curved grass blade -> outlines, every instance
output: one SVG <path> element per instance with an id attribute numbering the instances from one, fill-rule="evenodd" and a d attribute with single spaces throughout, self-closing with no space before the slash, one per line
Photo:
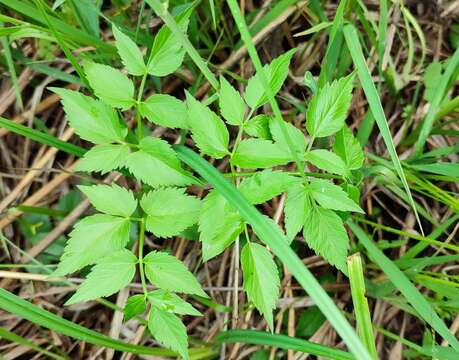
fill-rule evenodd
<path id="1" fill-rule="evenodd" d="M 372 359 L 355 332 L 336 305 L 296 254 L 290 247 L 287 238 L 275 223 L 263 215 L 228 181 L 210 164 L 193 151 L 185 146 L 179 145 L 174 147 L 179 158 L 199 174 L 219 192 L 234 207 L 238 210 L 240 214 L 250 225 L 259 238 L 270 247 L 273 252 L 285 265 L 311 297 L 347 345 L 352 353 L 359 359 Z"/>
<path id="2" fill-rule="evenodd" d="M 376 246 L 362 229 L 351 221 L 347 221 L 349 226 L 360 242 L 365 247 L 372 259 L 384 272 L 388 276 L 390 280 L 404 296 L 407 300 L 419 314 L 421 318 L 425 321 L 447 341 L 457 351 L 459 351 L 459 342 L 437 314 L 430 304 L 425 298 L 409 280 L 399 268 L 379 249 Z"/>
<path id="3" fill-rule="evenodd" d="M 6 311 L 39 325 L 67 336 L 87 342 L 96 345 L 124 352 L 149 355 L 162 356 L 176 356 L 175 353 L 167 349 L 156 348 L 129 344 L 104 335 L 64 319 L 33 304 L 9 292 L 4 289 L 0 289 L 0 308 Z M 201 357 L 198 355 L 204 351 L 208 353 L 210 349 L 205 348 L 201 349 L 190 349 L 190 356 Z"/>
<path id="4" fill-rule="evenodd" d="M 273 334 L 260 331 L 248 330 L 232 330 L 228 331 L 222 332 L 216 338 L 217 342 L 226 343 L 243 343 L 270 346 L 280 348 L 287 350 L 292 350 L 336 360 L 352 360 L 356 359 L 353 355 L 347 352 L 322 345 L 298 338 L 290 337 L 285 335 Z"/>
<path id="5" fill-rule="evenodd" d="M 49 358 L 61 360 L 70 359 L 68 358 L 51 352 L 47 350 L 42 348 L 31 341 L 5 329 L 0 327 L 0 338 L 10 341 L 16 344 L 20 344 L 24 346 L 32 349 L 41 354 L 45 355 Z"/>
<path id="6" fill-rule="evenodd" d="M 366 63 L 356 29 L 352 24 L 346 24 L 343 29 L 346 42 L 358 73 L 361 84 L 368 101 L 369 105 L 387 148 L 397 173 L 409 198 L 410 205 L 413 209 L 417 222 L 422 234 L 424 234 L 420 219 L 407 181 L 400 161 L 397 154 L 379 96 Z"/>

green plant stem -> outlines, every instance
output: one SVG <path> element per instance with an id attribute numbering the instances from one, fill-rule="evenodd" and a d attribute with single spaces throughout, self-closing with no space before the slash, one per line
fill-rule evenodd
<path id="1" fill-rule="evenodd" d="M 145 276 L 144 272 L 143 255 L 143 251 L 145 235 L 145 219 L 144 217 L 140 223 L 139 235 L 138 246 L 138 258 L 139 270 L 140 278 L 145 298 L 146 297 L 148 293 Z"/>
<path id="2" fill-rule="evenodd" d="M 148 73 L 146 70 L 144 74 L 142 77 L 137 97 L 136 104 L 136 108 L 137 128 L 137 133 L 139 143 L 140 141 L 143 137 L 142 126 L 142 118 L 140 112 L 139 106 L 142 99 L 142 97 Z"/>

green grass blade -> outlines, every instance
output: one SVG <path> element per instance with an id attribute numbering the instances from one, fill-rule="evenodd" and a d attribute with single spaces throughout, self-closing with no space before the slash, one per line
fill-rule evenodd
<path id="1" fill-rule="evenodd" d="M 21 90 L 17 80 L 17 76 L 12 56 L 10 45 L 6 36 L 1 36 L 1 43 L 3 48 L 4 54 L 8 69 L 14 89 L 16 95 L 16 99 L 19 106 L 22 111 L 23 109 L 23 103 L 21 95 Z M 1 21 L 0 25 L 4 25 Z"/>
<path id="2" fill-rule="evenodd" d="M 61 360 L 69 359 L 70 358 L 59 355 L 53 353 L 47 350 L 42 348 L 31 341 L 5 329 L 0 327 L 0 338 L 10 341 L 16 344 L 19 344 L 32 349 L 42 354 L 47 356 L 49 358 Z"/>
<path id="3" fill-rule="evenodd" d="M 391 281 L 418 313 L 422 319 L 426 322 L 446 340 L 447 340 L 456 351 L 459 351 L 459 342 L 437 314 L 430 304 L 425 298 L 396 265 L 378 248 L 361 228 L 349 220 L 348 224 L 355 235 L 368 252 L 374 262 L 381 268 Z"/>
<path id="4" fill-rule="evenodd" d="M 354 360 L 355 358 L 352 354 L 336 349 L 298 338 L 290 337 L 285 335 L 275 334 L 260 331 L 250 330 L 232 330 L 228 331 L 222 332 L 216 338 L 217 342 L 226 343 L 240 343 L 270 346 L 287 350 L 292 350 L 336 360 Z"/>
<path id="5" fill-rule="evenodd" d="M 155 12 L 164 22 L 178 39 L 188 54 L 215 90 L 219 88 L 219 83 L 215 75 L 211 72 L 206 63 L 202 58 L 197 51 L 193 46 L 187 37 L 179 28 L 177 24 L 174 19 L 167 10 L 166 5 L 159 0 L 145 0 L 151 7 Z"/>
<path id="6" fill-rule="evenodd" d="M 413 209 L 415 216 L 422 234 L 424 234 L 418 213 L 416 209 L 412 195 L 407 181 L 400 161 L 397 154 L 386 118 L 375 86 L 373 82 L 363 54 L 362 48 L 358 37 L 356 28 L 352 25 L 348 24 L 343 29 L 347 45 L 358 73 L 361 84 L 368 101 L 369 105 L 387 148 L 397 173 L 409 198 L 410 205 Z"/>
<path id="7" fill-rule="evenodd" d="M 372 323 L 369 309 L 367 299 L 365 296 L 365 287 L 362 262 L 359 252 L 348 257 L 347 263 L 348 265 L 348 276 L 350 281 L 351 291 L 358 332 L 368 350 L 374 359 L 377 359 L 377 353 L 376 349 Z"/>
<path id="8" fill-rule="evenodd" d="M 250 225 L 259 238 L 270 247 L 274 254 L 287 266 L 289 270 L 315 302 L 347 345 L 350 351 L 359 359 L 372 359 L 368 352 L 342 313 L 297 255 L 290 247 L 287 238 L 275 223 L 262 214 L 239 192 L 235 186 L 225 179 L 223 175 L 210 164 L 189 148 L 180 145 L 174 147 L 180 159 L 194 170 L 216 189 L 240 214 Z"/>
<path id="9" fill-rule="evenodd" d="M 5 128 L 12 132 L 26 137 L 37 142 L 54 147 L 67 153 L 76 155 L 80 157 L 83 156 L 86 151 L 85 149 L 58 139 L 52 136 L 42 132 L 35 130 L 23 125 L 18 124 L 10 120 L 0 117 L 0 127 Z"/>
<path id="10" fill-rule="evenodd" d="M 415 150 L 417 154 L 421 153 L 428 137 L 432 129 L 438 110 L 447 90 L 450 83 L 451 77 L 459 67 L 459 46 L 455 51 L 453 55 L 449 60 L 445 72 L 441 76 L 439 80 L 438 84 L 436 88 L 435 95 L 430 106 L 427 114 L 421 126 L 421 130 L 418 138 L 415 144 Z"/>

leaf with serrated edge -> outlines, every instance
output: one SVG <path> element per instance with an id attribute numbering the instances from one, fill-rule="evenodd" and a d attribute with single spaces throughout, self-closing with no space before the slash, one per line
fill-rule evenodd
<path id="1" fill-rule="evenodd" d="M 129 250 L 123 249 L 107 256 L 98 261 L 89 274 L 86 279 L 71 298 L 65 303 L 68 305 L 84 301 L 93 300 L 100 297 L 110 296 L 129 284 L 133 278 L 135 273 L 135 267 L 137 260 L 136 256 Z"/>
<path id="2" fill-rule="evenodd" d="M 343 126 L 351 103 L 353 86 L 354 74 L 348 76 L 334 81 L 330 84 L 328 83 L 323 87 L 318 90 L 309 103 L 306 118 L 306 126 L 309 134 L 315 138 L 325 137 L 333 134 L 340 130 Z"/>
<path id="3" fill-rule="evenodd" d="M 117 28 L 116 25 L 112 25 L 112 29 L 115 39 L 115 45 L 123 63 L 126 68 L 130 74 L 138 76 L 145 74 L 146 70 L 146 66 L 144 62 L 143 56 L 140 50 L 133 40 Z"/>
<path id="4" fill-rule="evenodd" d="M 243 168 L 253 169 L 256 168 L 267 168 L 278 165 L 284 165 L 291 161 L 291 153 L 272 142 L 268 140 L 258 139 L 248 139 L 240 142 L 239 145 L 233 155 L 232 160 L 233 165 L 239 166 Z"/>
<path id="5" fill-rule="evenodd" d="M 288 174 L 281 171 L 272 171 L 271 169 L 267 169 L 244 179 L 240 184 L 239 189 L 247 198 L 252 204 L 261 204 L 284 192 L 293 185 L 302 182 L 300 178 Z"/>
<path id="6" fill-rule="evenodd" d="M 141 140 L 139 146 L 139 151 L 134 152 L 129 155 L 126 161 L 126 165 L 129 170 L 136 178 L 153 187 L 166 186 L 182 186 L 189 185 L 195 182 L 192 176 L 182 168 L 181 164 L 171 146 L 165 141 L 158 138 L 146 137 Z"/>
<path id="7" fill-rule="evenodd" d="M 160 252 L 152 251 L 143 260 L 145 267 L 145 273 L 149 281 L 159 288 L 170 291 L 197 295 L 205 297 L 208 297 L 195 277 L 186 267 L 182 262 L 175 257 L 164 252 Z"/>
<path id="8" fill-rule="evenodd" d="M 221 158 L 229 154 L 228 150 L 229 136 L 228 131 L 223 121 L 211 110 L 186 92 L 188 112 L 188 123 L 191 129 L 193 139 L 201 152 L 216 158 Z"/>
<path id="9" fill-rule="evenodd" d="M 134 84 L 129 78 L 118 70 L 110 66 L 96 63 L 87 62 L 84 67 L 88 81 L 96 96 L 104 102 L 112 106 L 123 110 L 127 110 L 135 103 L 134 96 Z"/>
<path id="10" fill-rule="evenodd" d="M 311 207 L 309 196 L 307 191 L 303 185 L 298 185 L 300 186 L 295 186 L 289 189 L 287 193 L 284 212 L 285 214 L 285 225 L 287 236 L 292 241 L 296 235 L 300 232 L 303 227 L 308 209 Z"/>
<path id="11" fill-rule="evenodd" d="M 220 83 L 219 102 L 221 114 L 228 124 L 239 126 L 243 124 L 246 105 L 239 92 L 233 88 L 227 80 L 222 76 L 220 78 Z"/>
<path id="12" fill-rule="evenodd" d="M 143 196 L 140 202 L 141 206 L 148 216 L 146 220 L 146 229 L 159 237 L 168 237 L 177 235 L 192 225 L 197 222 L 201 203 L 199 199 L 193 196 L 188 195 L 184 193 L 184 189 L 172 188 L 154 190 L 148 193 Z"/>
<path id="13" fill-rule="evenodd" d="M 237 237 L 243 230 L 243 224 L 242 219 L 238 212 L 231 208 L 225 199 L 217 191 L 212 191 L 204 198 L 199 219 L 199 239 L 202 244 L 203 261 L 206 261 L 218 255 L 234 242 Z"/>
<path id="14" fill-rule="evenodd" d="M 346 262 L 349 240 L 341 218 L 331 210 L 318 207 L 312 207 L 306 215 L 306 220 L 304 225 L 303 234 L 308 246 L 314 250 L 317 254 L 325 258 L 331 264 L 335 266 L 342 271 L 346 273 Z"/>
<path id="15" fill-rule="evenodd" d="M 113 216 L 104 214 L 97 214 L 91 216 L 85 217 L 76 224 L 71 232 L 59 264 L 57 268 L 52 274 L 52 276 L 62 276 L 80 269 L 87 265 L 96 263 L 99 259 L 125 247 L 129 239 L 130 223 L 128 219 Z"/>
<path id="16" fill-rule="evenodd" d="M 177 128 L 184 129 L 188 128 L 187 119 L 187 112 L 186 105 L 178 99 L 172 96 L 164 94 L 155 94 L 147 98 L 144 102 L 140 103 L 139 109 L 142 115 L 148 119 L 151 122 L 158 125 L 170 128 Z"/>
<path id="17" fill-rule="evenodd" d="M 160 289 L 148 293 L 148 299 L 151 304 L 158 309 L 171 312 L 182 315 L 200 316 L 203 315 L 190 304 L 182 299 L 177 295 L 171 292 Z"/>
<path id="18" fill-rule="evenodd" d="M 346 211 L 352 211 L 361 213 L 365 213 L 360 207 L 360 206 L 350 199 L 345 191 L 341 187 L 337 186 L 326 180 L 320 179 L 312 179 L 307 189 L 314 200 L 315 200 L 323 207 L 328 209 Z"/>
<path id="19" fill-rule="evenodd" d="M 76 171 L 91 172 L 99 172 L 102 174 L 118 169 L 124 166 L 129 153 L 129 147 L 126 145 L 108 144 L 110 145 L 97 145 L 91 148 L 76 165 Z"/>
<path id="20" fill-rule="evenodd" d="M 269 65 L 267 63 L 263 68 L 264 72 L 271 90 L 271 95 L 276 95 L 282 86 L 287 77 L 290 61 L 296 49 L 292 49 L 287 52 L 274 59 Z M 244 97 L 247 104 L 252 108 L 257 108 L 267 102 L 268 100 L 261 76 L 258 73 L 251 77 L 248 81 Z"/>
<path id="21" fill-rule="evenodd" d="M 165 346 L 180 354 L 185 360 L 189 360 L 188 351 L 188 341 L 186 328 L 178 317 L 169 312 L 153 308 L 150 314 L 148 322 L 148 328 L 155 339 Z"/>
<path id="22" fill-rule="evenodd" d="M 302 155 L 306 148 L 306 138 L 301 130 L 289 123 L 285 122 L 284 124 L 288 135 L 291 142 L 296 152 Z M 287 152 L 290 152 L 290 148 L 282 130 L 281 125 L 276 119 L 271 119 L 269 126 L 270 126 L 270 132 L 275 143 Z"/>
<path id="23" fill-rule="evenodd" d="M 333 149 L 336 154 L 341 157 L 345 164 L 348 170 L 354 170 L 358 169 L 362 166 L 364 158 L 364 154 L 361 148 L 359 141 L 353 136 L 351 131 L 348 127 L 344 126 L 336 135 L 334 140 Z"/>
<path id="24" fill-rule="evenodd" d="M 144 313 L 146 310 L 146 303 L 144 294 L 138 294 L 136 295 L 130 296 L 127 300 L 127 302 L 123 310 L 124 316 L 124 320 L 127 321 L 137 315 Z"/>
<path id="25" fill-rule="evenodd" d="M 270 122 L 272 118 L 269 116 L 264 114 L 260 114 L 252 118 L 244 124 L 244 129 L 245 133 L 251 136 L 262 139 L 270 140 L 272 139 L 269 127 Z"/>
<path id="26" fill-rule="evenodd" d="M 241 254 L 241 261 L 243 273 L 243 286 L 247 294 L 248 298 L 264 316 L 271 330 L 273 329 L 273 316 L 272 312 L 274 308 L 279 295 L 279 288 L 280 282 L 277 268 L 272 256 L 264 246 L 250 242 L 243 247 Z"/>
<path id="27" fill-rule="evenodd" d="M 127 133 L 127 127 L 120 122 L 118 115 L 114 109 L 100 101 L 91 98 L 75 91 L 59 88 L 49 88 L 54 92 L 59 95 L 69 122 L 71 127 L 75 128 L 75 131 L 82 139 L 87 140 L 95 144 L 107 144 L 118 141 L 123 141 Z"/>
<path id="28" fill-rule="evenodd" d="M 327 172 L 345 176 L 349 176 L 349 170 L 344 162 L 339 156 L 334 153 L 324 149 L 317 149 L 307 152 L 304 158 L 318 168 Z"/>
<path id="29" fill-rule="evenodd" d="M 81 185 L 77 187 L 89 198 L 92 205 L 99 211 L 111 215 L 116 215 L 124 217 L 130 217 L 137 208 L 137 201 L 131 191 L 115 184 L 111 185 L 99 185 L 89 186 Z"/>

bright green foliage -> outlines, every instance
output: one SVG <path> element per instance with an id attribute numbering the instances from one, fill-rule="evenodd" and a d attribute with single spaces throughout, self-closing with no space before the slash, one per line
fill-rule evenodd
<path id="1" fill-rule="evenodd" d="M 272 171 L 270 168 L 261 172 L 259 172 L 243 180 L 240 185 L 239 189 L 247 198 L 252 204 L 261 204 L 284 192 L 293 185 L 301 182 L 300 178 L 288 174 L 280 171 Z"/>
<path id="2" fill-rule="evenodd" d="M 256 139 L 248 139 L 240 142 L 232 158 L 233 164 L 241 167 L 250 169 L 259 168 L 267 168 L 278 165 L 283 165 L 291 161 L 291 153 L 286 149 L 284 149 L 280 146 L 268 140 Z"/>
<path id="3" fill-rule="evenodd" d="M 145 274 L 150 282 L 161 289 L 176 292 L 199 295 L 199 296 L 208 297 L 206 293 L 202 289 L 200 285 L 192 273 L 186 268 L 184 264 L 175 257 L 164 252 L 160 252 L 152 251 L 143 260 L 145 267 Z"/>
<path id="4" fill-rule="evenodd" d="M 130 152 L 127 145 L 106 144 L 108 145 L 97 145 L 90 149 L 78 163 L 76 167 L 77 171 L 91 172 L 95 171 L 104 174 L 110 171 L 121 168 L 125 165 L 126 160 Z"/>
<path id="5" fill-rule="evenodd" d="M 85 64 L 85 72 L 90 85 L 94 91 L 95 95 L 104 102 L 114 107 L 126 110 L 130 108 L 134 103 L 134 86 L 132 81 L 118 70 L 109 66 L 90 62 Z"/>
<path id="6" fill-rule="evenodd" d="M 279 286 L 280 282 L 277 268 L 268 250 L 263 246 L 256 243 L 248 242 L 241 251 L 241 261 L 243 273 L 243 286 L 247 294 L 248 298 L 264 316 L 271 330 L 273 329 L 273 317 L 272 313 L 279 295 Z"/>
<path id="7" fill-rule="evenodd" d="M 347 166 L 344 162 L 339 156 L 334 153 L 324 149 L 316 149 L 306 153 L 304 158 L 318 168 L 325 171 L 336 174 L 344 176 L 348 176 L 349 174 Z"/>
<path id="8" fill-rule="evenodd" d="M 348 76 L 334 81 L 330 84 L 327 84 L 318 90 L 309 103 L 306 118 L 306 126 L 309 133 L 312 137 L 317 138 L 328 136 L 333 134 L 340 130 L 344 125 L 348 110 L 351 104 L 354 75 L 352 74 Z"/>
<path id="9" fill-rule="evenodd" d="M 125 249 L 113 253 L 105 257 L 98 261 L 89 274 L 86 279 L 76 292 L 66 303 L 68 305 L 83 301 L 93 300 L 99 297 L 103 297 L 111 295 L 118 291 L 130 283 L 134 276 L 135 272 L 135 266 L 137 259 L 133 253 Z"/>
<path id="10" fill-rule="evenodd" d="M 127 302 L 123 310 L 124 314 L 124 320 L 127 321 L 135 316 L 143 313 L 146 309 L 146 303 L 144 294 L 138 294 L 132 296 L 128 298 Z"/>
<path id="11" fill-rule="evenodd" d="M 79 186 L 78 187 L 89 199 L 92 205 L 99 211 L 111 215 L 116 215 L 124 217 L 130 217 L 137 207 L 137 202 L 132 192 L 115 184 L 111 185 Z"/>
<path id="12" fill-rule="evenodd" d="M 268 65 L 268 64 L 262 67 L 268 81 L 272 94 L 275 94 L 279 91 L 287 77 L 290 61 L 296 50 L 297 49 L 291 49 L 291 50 L 281 55 L 275 59 Z M 255 74 L 252 78 L 249 79 L 244 96 L 246 103 L 252 108 L 257 108 L 269 101 L 259 74 Z"/>
<path id="13" fill-rule="evenodd" d="M 157 308 L 152 308 L 148 321 L 148 327 L 151 333 L 155 338 L 157 340 L 165 346 L 177 352 L 185 359 L 189 359 L 188 352 L 188 343 L 186 329 L 180 319 L 170 312 L 164 311 Z"/>
<path id="14" fill-rule="evenodd" d="M 152 54 L 148 62 L 148 73 L 155 76 L 165 76 L 170 74 L 177 70 L 181 65 L 183 61 L 185 53 L 185 49 L 181 45 L 177 38 L 166 25 L 163 25 L 155 37 L 152 49 Z M 186 11 L 175 18 L 181 31 L 185 33 L 187 30 L 190 12 Z"/>
<path id="15" fill-rule="evenodd" d="M 182 315 L 200 316 L 203 315 L 190 304 L 182 299 L 174 293 L 160 289 L 148 293 L 147 297 L 152 306 L 158 309 Z"/>
<path id="16" fill-rule="evenodd" d="M 142 208 L 147 215 L 146 222 L 146 229 L 159 237 L 168 237 L 180 234 L 184 230 L 197 222 L 199 216 L 200 206 L 200 200 L 193 196 L 190 196 L 184 193 L 184 189 L 172 188 L 154 190 L 148 193 L 143 196 L 140 202 Z"/>
<path id="17" fill-rule="evenodd" d="M 158 138 L 146 137 L 141 140 L 139 146 L 139 151 L 134 152 L 129 155 L 126 161 L 126 166 L 132 174 L 143 182 L 153 187 L 164 186 L 183 186 L 188 185 L 194 182 L 191 176 L 181 166 L 180 162 L 177 158 L 175 153 L 167 142 Z"/>
<path id="18" fill-rule="evenodd" d="M 269 127 L 272 118 L 267 115 L 261 114 L 254 117 L 244 124 L 244 131 L 249 135 L 258 138 L 269 140 L 271 140 L 271 135 Z"/>
<path id="19" fill-rule="evenodd" d="M 154 94 L 141 103 L 139 109 L 142 115 L 147 118 L 150 122 L 169 128 L 179 128 L 184 129 L 188 128 L 187 121 L 187 111 L 186 106 L 183 102 L 172 96 L 163 94 Z"/>
<path id="20" fill-rule="evenodd" d="M 354 170 L 358 169 L 362 166 L 364 158 L 364 154 L 361 148 L 358 140 L 353 136 L 351 131 L 348 127 L 344 126 L 340 131 L 336 133 L 334 142 L 333 147 L 334 152 L 343 160 L 346 166 L 347 170 Z"/>
<path id="21" fill-rule="evenodd" d="M 284 123 L 285 127 L 287 130 L 288 135 L 291 142 L 295 151 L 301 155 L 303 154 L 306 148 L 306 139 L 302 131 L 293 125 L 289 123 Z M 286 153 L 290 153 L 290 150 L 287 139 L 285 138 L 280 123 L 274 119 L 271 119 L 269 126 L 272 137 L 276 144 L 283 149 Z M 294 158 L 291 159 L 293 162 Z"/>
<path id="22" fill-rule="evenodd" d="M 199 229 L 200 235 L 199 239 L 202 244 L 202 248 L 203 260 L 206 261 L 218 255 L 234 242 L 237 237 L 243 230 L 243 224 L 242 219 L 238 212 L 232 209 L 225 199 L 216 191 L 212 191 L 204 198 L 199 219 Z"/>
<path id="23" fill-rule="evenodd" d="M 243 124 L 246 107 L 245 103 L 239 92 L 235 90 L 225 78 L 222 75 L 220 78 L 220 85 L 219 102 L 221 114 L 228 124 L 235 125 L 239 126 Z"/>
<path id="24" fill-rule="evenodd" d="M 337 186 L 326 180 L 320 179 L 313 179 L 307 189 L 308 191 L 314 200 L 315 200 L 323 207 L 329 209 L 345 211 L 351 211 L 363 213 L 363 211 L 354 201 L 350 199 L 345 191 L 341 187 Z"/>
<path id="25" fill-rule="evenodd" d="M 331 210 L 318 207 L 312 207 L 306 214 L 303 232 L 304 237 L 306 242 L 316 253 L 324 257 L 330 263 L 345 273 L 347 272 L 346 261 L 349 240 L 341 218 Z"/>
<path id="26" fill-rule="evenodd" d="M 58 88 L 50 88 L 61 97 L 61 101 L 70 124 L 74 128 L 76 133 L 82 138 L 96 144 L 107 144 L 118 141 L 123 141 L 127 133 L 126 126 L 121 124 L 116 111 L 100 101 L 91 98 L 75 91 Z"/>
<path id="27" fill-rule="evenodd" d="M 140 50 L 136 44 L 126 35 L 117 28 L 114 24 L 112 28 L 113 33 L 116 40 L 115 43 L 118 53 L 121 58 L 122 62 L 130 74 L 138 76 L 145 74 L 146 70 L 146 66 L 144 62 L 143 56 Z"/>
<path id="28" fill-rule="evenodd" d="M 104 214 L 97 214 L 83 218 L 77 223 L 71 233 L 57 269 L 53 272 L 53 276 L 62 276 L 73 272 L 82 268 L 87 265 L 93 264 L 103 257 L 111 253 L 124 248 L 129 240 L 129 235 L 130 223 L 128 219 Z"/>
<path id="29" fill-rule="evenodd" d="M 221 158 L 228 154 L 228 148 L 229 136 L 228 131 L 223 121 L 211 110 L 186 92 L 188 111 L 188 123 L 191 129 L 192 135 L 193 138 L 201 152 L 216 158 Z"/>
<path id="30" fill-rule="evenodd" d="M 287 236 L 291 241 L 300 231 L 303 227 L 307 213 L 311 207 L 311 202 L 308 193 L 304 185 L 297 186 L 291 187 L 287 193 L 284 212 L 285 214 L 285 225 Z"/>

